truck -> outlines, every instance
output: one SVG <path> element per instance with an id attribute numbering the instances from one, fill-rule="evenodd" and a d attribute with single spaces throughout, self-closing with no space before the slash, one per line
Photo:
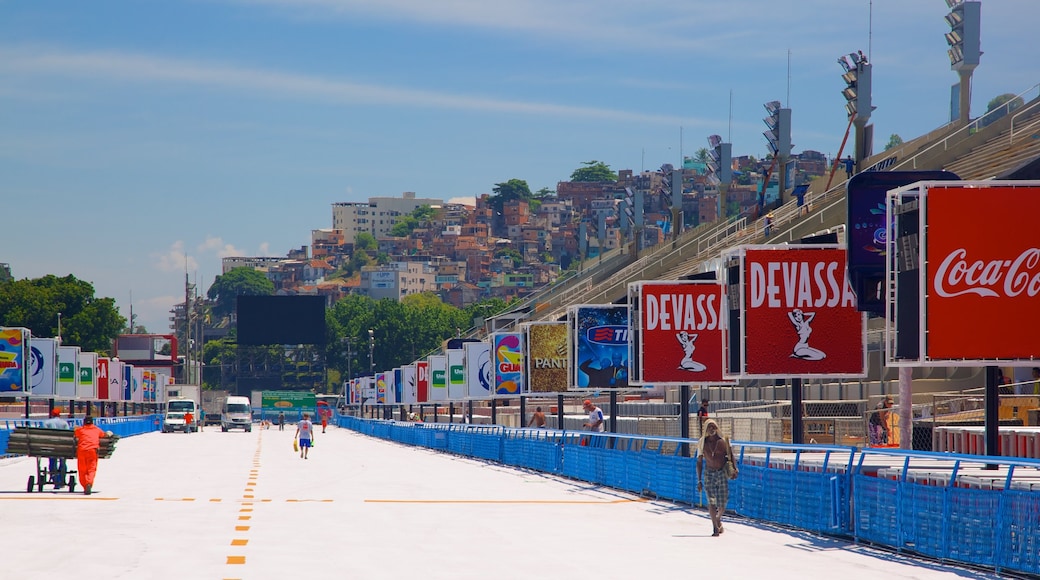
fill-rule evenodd
<path id="1" fill-rule="evenodd" d="M 221 415 L 224 403 L 230 394 L 228 390 L 202 390 L 201 407 L 205 414 L 205 425 L 217 425 L 221 424 Z"/>
<path id="2" fill-rule="evenodd" d="M 176 384 L 166 386 L 166 398 L 163 402 L 168 404 L 171 399 L 190 399 L 195 401 L 196 412 L 202 401 L 201 396 L 201 389 L 199 385 Z"/>

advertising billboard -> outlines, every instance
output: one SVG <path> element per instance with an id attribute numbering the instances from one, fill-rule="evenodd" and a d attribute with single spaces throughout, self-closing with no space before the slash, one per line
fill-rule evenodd
<path id="1" fill-rule="evenodd" d="M 484 399 L 489 398 L 493 394 L 494 374 L 494 364 L 491 358 L 491 344 L 487 342 L 470 342 L 463 345 L 466 371 L 467 398 Z"/>
<path id="2" fill-rule="evenodd" d="M 449 349 L 445 351 L 446 369 L 446 376 L 449 400 L 460 400 L 465 398 L 467 393 L 465 365 L 464 362 L 464 351 L 461 349 Z"/>
<path id="3" fill-rule="evenodd" d="M 58 351 L 58 360 L 57 397 L 64 399 L 76 399 L 77 383 L 79 376 L 79 359 L 80 347 L 76 346 L 59 346 Z"/>
<path id="4" fill-rule="evenodd" d="M 57 360 L 58 342 L 56 338 L 31 338 L 30 351 L 29 377 L 31 393 L 35 396 L 52 396 L 56 393 L 57 371 Z"/>
<path id="5" fill-rule="evenodd" d="M 30 331 L 25 328 L 13 327 L 0 327 L 0 394 L 29 394 Z"/>
<path id="6" fill-rule="evenodd" d="M 734 268 L 727 268 L 729 292 L 739 296 L 736 306 L 739 328 L 729 328 L 738 335 L 729 343 L 739 349 L 737 356 L 730 356 L 729 378 L 771 378 L 804 377 L 857 378 L 866 376 L 867 364 L 865 329 L 865 314 L 858 310 L 855 296 L 848 277 L 845 248 L 835 245 L 786 245 L 782 246 L 743 246 L 725 254 L 731 262 L 735 258 L 739 264 L 739 275 L 734 276 Z"/>
<path id="7" fill-rule="evenodd" d="M 428 357 L 430 382 L 429 389 L 430 401 L 447 401 L 448 397 L 447 378 L 447 358 L 443 355 L 432 355 Z"/>
<path id="8" fill-rule="evenodd" d="M 428 361 L 417 361 L 415 364 L 415 369 L 416 391 L 417 403 L 424 403 L 430 400 L 429 395 L 429 365 Z"/>
<path id="9" fill-rule="evenodd" d="M 725 283 L 713 281 L 645 281 L 630 284 L 630 296 L 635 306 L 632 310 L 634 346 L 632 356 L 639 363 L 634 366 L 638 375 L 633 377 L 634 382 L 661 385 L 710 384 L 724 384 L 726 325 Z"/>
<path id="10" fill-rule="evenodd" d="M 570 384 L 575 389 L 609 390 L 629 388 L 629 369 L 628 364 L 629 346 L 628 305 L 582 305 L 568 308 L 568 323 L 570 327 L 570 360 L 575 361 L 571 368 Z"/>
<path id="11" fill-rule="evenodd" d="M 1040 245 L 1035 223 L 1040 206 L 1040 182 L 987 181 L 979 182 L 922 182 L 890 193 L 890 209 L 907 234 L 920 240 L 919 246 L 909 246 L 905 235 L 889 243 L 894 257 L 889 278 L 889 294 L 893 299 L 889 344 L 901 337 L 900 348 L 887 348 L 889 364 L 916 366 L 1038 366 L 1040 355 Z"/>
<path id="12" fill-rule="evenodd" d="M 524 367 L 524 335 L 520 333 L 494 333 L 491 338 L 494 355 L 494 394 L 499 395 L 515 395 L 525 392 Z"/>
<path id="13" fill-rule="evenodd" d="M 535 322 L 524 325 L 526 352 L 525 358 L 527 371 L 526 376 L 529 387 L 528 392 L 536 393 L 555 392 L 564 392 L 568 390 L 569 382 L 568 324 L 564 322 Z"/>

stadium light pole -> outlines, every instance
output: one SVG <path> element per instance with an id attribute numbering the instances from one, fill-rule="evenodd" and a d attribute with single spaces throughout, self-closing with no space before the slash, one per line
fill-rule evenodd
<path id="1" fill-rule="evenodd" d="M 368 332 L 369 336 L 370 356 L 370 372 L 374 378 L 374 367 L 375 369 L 374 360 L 374 343 L 375 345 L 374 336 L 374 330 L 369 328 Z"/>
<path id="2" fill-rule="evenodd" d="M 956 0 L 946 0 L 950 11 L 945 18 L 950 27 L 950 32 L 946 33 L 945 37 L 949 46 L 948 53 L 952 69 L 958 73 L 960 80 L 958 87 L 958 119 L 961 124 L 967 124 L 970 119 L 971 80 L 973 71 L 979 64 L 982 53 L 980 39 L 981 3 L 976 1 Z"/>

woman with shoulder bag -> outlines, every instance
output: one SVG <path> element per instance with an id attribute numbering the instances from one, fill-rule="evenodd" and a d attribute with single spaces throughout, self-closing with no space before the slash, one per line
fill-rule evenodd
<path id="1" fill-rule="evenodd" d="M 704 422 L 704 436 L 699 440 L 696 461 L 698 481 L 698 492 L 705 491 L 708 497 L 708 509 L 713 525 L 713 536 L 718 536 L 724 531 L 721 519 L 728 501 L 728 480 L 737 478 L 738 472 L 729 441 L 724 437 L 717 423 L 710 419 Z"/>

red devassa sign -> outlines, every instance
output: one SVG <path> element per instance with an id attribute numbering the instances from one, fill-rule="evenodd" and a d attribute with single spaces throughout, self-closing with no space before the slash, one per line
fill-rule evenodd
<path id="1" fill-rule="evenodd" d="M 641 290 L 640 314 L 641 318 L 642 380 L 648 383 L 702 384 L 723 382 L 724 361 L 723 302 L 725 288 L 724 284 L 694 283 L 642 284 Z"/>
<path id="2" fill-rule="evenodd" d="M 953 187 L 929 187 L 926 202 L 925 328 L 927 357 L 931 359 L 968 360 L 1034 360 L 1040 353 L 1040 244 L 1036 221 L 1040 208 L 1040 187 L 996 187 L 981 188 Z"/>
<path id="3" fill-rule="evenodd" d="M 826 248 L 791 248 L 787 249 L 746 250 L 743 267 L 744 280 L 745 362 L 743 374 L 781 376 L 836 375 L 861 375 L 865 373 L 863 334 L 863 314 L 857 310 L 856 298 L 847 277 L 846 249 Z"/>

